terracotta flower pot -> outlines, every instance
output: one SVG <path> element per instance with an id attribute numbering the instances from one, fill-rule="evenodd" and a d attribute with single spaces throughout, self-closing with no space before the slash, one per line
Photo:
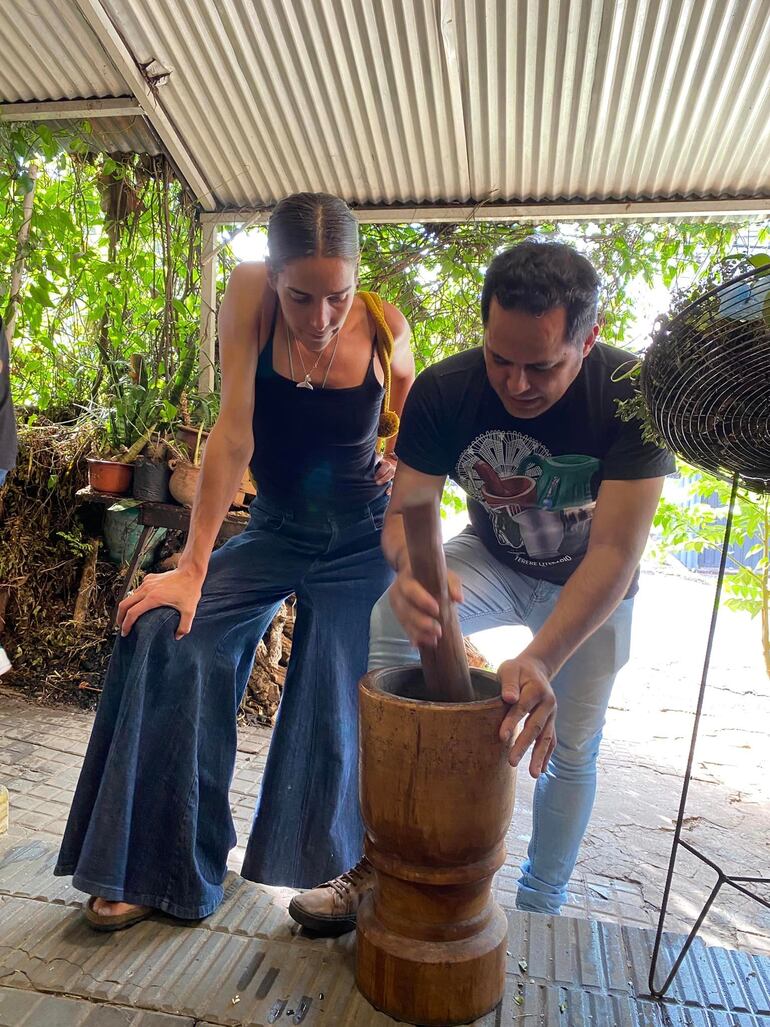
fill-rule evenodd
<path id="1" fill-rule="evenodd" d="M 192 507 L 201 467 L 182 460 L 173 459 L 168 462 L 172 472 L 168 485 L 170 493 L 177 502 L 187 507 Z"/>
<path id="2" fill-rule="evenodd" d="M 119 495 L 123 495 L 130 492 L 134 468 L 132 464 L 123 463 L 118 461 L 96 458 L 87 458 L 89 486 L 96 492 Z"/>
<path id="3" fill-rule="evenodd" d="M 201 468 L 183 460 L 172 459 L 167 463 L 172 472 L 168 485 L 168 488 L 173 498 L 179 503 L 187 507 L 192 507 L 196 491 Z M 240 486 L 231 501 L 231 505 L 243 505 L 245 498 Z"/>
<path id="4" fill-rule="evenodd" d="M 177 441 L 183 444 L 187 449 L 191 459 L 194 457 L 197 443 L 198 445 L 198 428 L 184 425 L 177 425 L 174 430 L 174 435 Z M 200 445 L 198 455 L 199 460 L 203 453 L 209 432 L 205 430 L 200 434 Z"/>
<path id="5" fill-rule="evenodd" d="M 492 877 L 505 861 L 505 836 L 513 809 L 515 775 L 497 733 L 505 711 L 496 677 L 482 670 L 470 671 L 476 702 L 426 702 L 421 667 L 383 669 L 366 675 L 359 684 L 361 810 L 366 831 L 365 852 L 376 871 L 374 892 L 362 901 L 357 922 L 356 982 L 362 993 L 375 1007 L 398 1020 L 425 1025 L 465 1024 L 486 1014 L 500 1001 L 504 988 L 508 923 L 505 915 L 491 895 Z"/>

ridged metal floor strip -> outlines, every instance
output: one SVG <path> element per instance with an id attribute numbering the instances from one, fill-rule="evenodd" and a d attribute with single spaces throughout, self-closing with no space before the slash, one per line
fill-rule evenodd
<path id="1" fill-rule="evenodd" d="M 8 1008 L 20 1009 L 12 1027 L 181 1027 L 229 1027 L 303 1024 L 309 1027 L 377 1027 L 394 1022 L 373 1010 L 357 992 L 353 979 L 354 935 L 335 940 L 310 939 L 298 931 L 286 912 L 290 891 L 260 887 L 231 874 L 227 882 L 225 902 L 213 916 L 196 925 L 180 925 L 160 916 L 119 934 L 97 934 L 84 925 L 78 908 L 84 896 L 50 874 L 56 849 L 41 843 L 28 843 L 0 849 L 0 1027 L 4 1027 Z M 477 1022 L 482 1027 L 770 1027 L 770 959 L 746 953 L 708 947 L 696 941 L 664 1005 L 651 1001 L 646 984 L 653 936 L 649 930 L 570 918 L 554 918 L 509 911 L 508 976 L 502 1007 Z M 676 956 L 681 937 L 666 937 L 659 971 L 663 974 Z"/>
<path id="2" fill-rule="evenodd" d="M 61 996 L 36 993 L 13 988 L 0 987 L 0 1027 L 194 1027 L 195 1021 L 187 1017 L 171 1016 L 167 1014 L 92 1003 Z"/>

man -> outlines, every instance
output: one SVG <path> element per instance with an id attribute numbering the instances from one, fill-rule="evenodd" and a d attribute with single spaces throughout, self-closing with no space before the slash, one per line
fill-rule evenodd
<path id="1" fill-rule="evenodd" d="M 598 276 L 589 261 L 567 245 L 529 240 L 498 255 L 489 266 L 482 293 L 483 346 L 443 360 L 418 376 L 405 408 L 397 449 L 399 463 L 383 534 L 383 548 L 398 577 L 372 613 L 369 669 L 407 663 L 418 658 L 414 646 L 435 643 L 439 635 L 438 605 L 411 575 L 401 512 L 410 497 L 426 491 L 439 496 L 449 475 L 466 491 L 471 525 L 445 546 L 452 593 L 464 635 L 499 625 L 526 624 L 534 634 L 529 646 L 497 669 L 508 710 L 499 732 L 514 767 L 532 745 L 529 772 L 536 780 L 531 841 L 518 884 L 517 907 L 556 915 L 561 909 L 595 797 L 597 754 L 614 677 L 628 659 L 633 600 L 638 584 L 638 566 L 666 475 L 675 468 L 670 454 L 642 441 L 639 421 L 623 422 L 617 415 L 616 400 L 629 398 L 633 385 L 615 374 L 631 355 L 597 341 Z M 330 934 L 353 928 L 359 899 L 372 885 L 372 870 L 364 859 L 348 874 L 295 898 L 290 912 L 303 925 Z M 511 745 L 519 721 L 523 730 Z"/>
<path id="2" fill-rule="evenodd" d="M 15 417 L 10 393 L 9 350 L 2 320 L 0 317 L 0 486 L 2 486 L 9 470 L 14 466 L 17 453 L 17 441 Z M 11 664 L 5 651 L 0 644 L 0 676 L 11 669 Z"/>

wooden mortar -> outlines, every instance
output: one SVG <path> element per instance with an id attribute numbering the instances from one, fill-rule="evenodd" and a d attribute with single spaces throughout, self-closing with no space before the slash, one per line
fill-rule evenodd
<path id="1" fill-rule="evenodd" d="M 493 874 L 505 863 L 505 836 L 513 811 L 515 776 L 498 733 L 505 712 L 496 675 L 480 670 L 469 671 L 456 614 L 448 593 L 436 498 L 403 512 L 412 573 L 439 602 L 442 637 L 437 647 L 421 649 L 422 665 L 378 670 L 364 676 L 359 686 L 360 800 L 366 832 L 365 853 L 375 869 L 375 889 L 362 901 L 357 918 L 356 981 L 361 992 L 376 1008 L 401 1021 L 442 1027 L 474 1021 L 499 1004 L 504 990 L 508 923 L 491 893 Z"/>
<path id="2" fill-rule="evenodd" d="M 426 1026 L 468 1023 L 490 1011 L 500 1000 L 504 990 L 508 920 L 491 895 L 492 876 L 505 862 L 505 836 L 513 811 L 515 774 L 497 734 L 505 711 L 497 678 L 487 671 L 470 671 L 477 702 L 439 703 L 427 701 L 420 667 L 378 670 L 365 676 L 360 685 L 360 783 L 362 814 L 366 830 L 365 853 L 377 872 L 375 886 L 358 911 L 356 980 L 360 990 L 375 1007 L 397 1019 Z"/>

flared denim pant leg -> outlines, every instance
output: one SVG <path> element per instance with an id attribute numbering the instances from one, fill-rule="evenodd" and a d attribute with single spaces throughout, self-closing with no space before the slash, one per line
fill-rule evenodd
<path id="1" fill-rule="evenodd" d="M 366 670 L 369 635 L 369 618 L 373 605 L 390 584 L 393 575 L 381 551 L 379 538 L 386 498 L 372 502 L 369 514 L 330 517 L 327 547 L 309 567 L 297 587 L 297 612 L 289 667 L 242 872 L 246 878 L 268 884 L 307 888 L 343 873 L 360 858 L 364 833 L 359 809 L 358 786 L 358 682 Z M 297 526 L 297 538 L 311 537 L 311 529 Z"/>
<path id="2" fill-rule="evenodd" d="M 257 881 L 301 887 L 342 871 L 355 848 L 357 859 L 362 837 L 357 797 L 357 680 L 365 670 L 370 608 L 391 578 L 378 544 L 385 499 L 345 517 L 305 523 L 260 498 L 253 505 L 249 528 L 213 554 L 191 634 L 176 642 L 177 612 L 166 607 L 143 615 L 128 636 L 117 640 L 54 873 L 73 876 L 74 887 L 106 899 L 152 906 L 184 919 L 206 916 L 221 902 L 228 853 L 236 842 L 228 796 L 236 752 L 236 713 L 251 670 L 255 648 L 285 596 L 297 592 L 298 610 L 292 655 L 244 873 Z"/>
<path id="3" fill-rule="evenodd" d="M 173 638 L 180 615 L 172 608 L 154 609 L 141 617 L 127 637 L 117 639 L 63 839 L 55 874 L 72 875 L 75 888 L 107 899 L 151 906 L 185 919 L 206 916 L 221 902 L 228 851 L 236 843 L 228 796 L 236 752 L 236 713 L 252 667 L 256 644 L 306 567 L 274 531 L 281 521 L 255 504 L 247 530 L 213 554 L 191 632 L 179 641 Z"/>

